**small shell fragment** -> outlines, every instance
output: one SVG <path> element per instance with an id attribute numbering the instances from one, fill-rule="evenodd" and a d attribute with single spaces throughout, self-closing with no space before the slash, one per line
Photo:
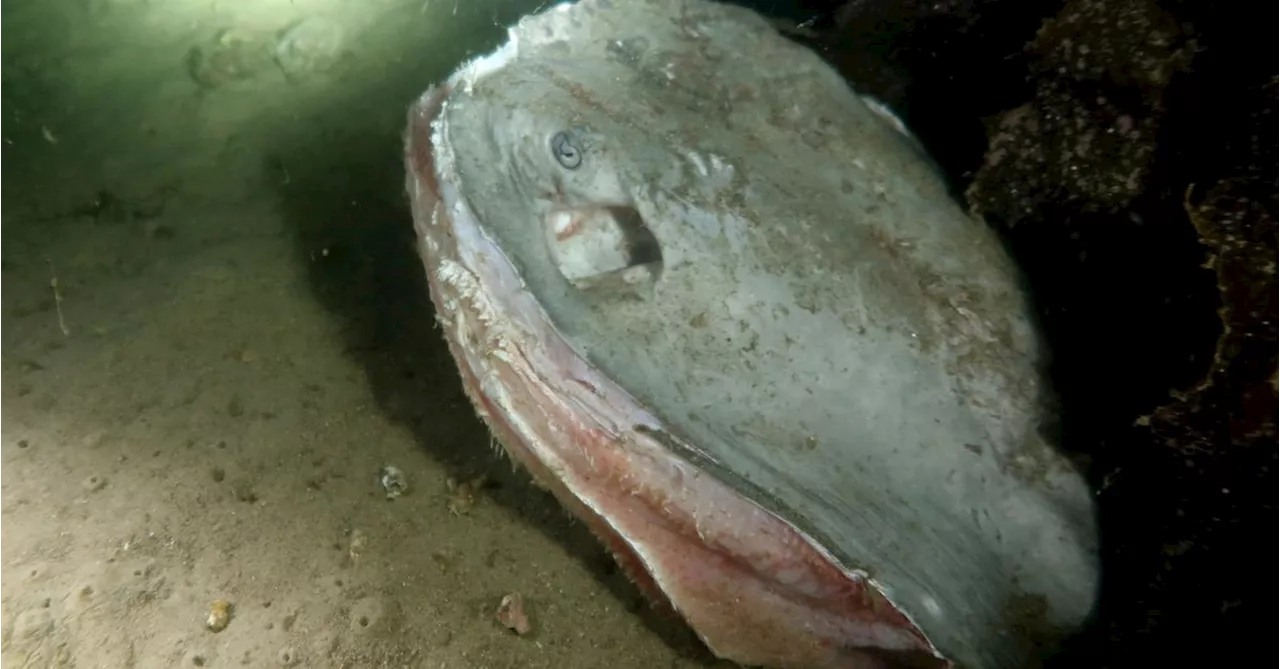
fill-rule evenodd
<path id="1" fill-rule="evenodd" d="M 205 623 L 207 629 L 215 633 L 224 630 L 230 622 L 232 606 L 230 602 L 226 600 L 219 599 L 212 603 Z"/>
<path id="2" fill-rule="evenodd" d="M 389 465 L 382 469 L 380 476 L 380 482 L 385 491 L 387 500 L 394 499 L 400 497 L 408 491 L 408 486 L 407 477 L 404 472 L 397 467 Z"/>
<path id="3" fill-rule="evenodd" d="M 447 507 L 450 513 L 456 516 L 467 515 L 477 501 L 477 494 L 487 483 L 487 475 L 482 474 L 472 479 L 460 482 L 454 477 L 446 478 L 446 486 L 450 494 L 448 500 Z"/>
<path id="4" fill-rule="evenodd" d="M 365 534 L 358 529 L 353 529 L 350 534 L 348 546 L 348 556 L 353 563 L 358 560 L 367 544 L 367 539 Z"/>
<path id="5" fill-rule="evenodd" d="M 495 614 L 496 618 L 507 628 L 513 631 L 518 635 L 523 636 L 531 632 L 531 626 L 524 608 L 523 596 L 518 593 L 511 593 L 503 597 Z"/>

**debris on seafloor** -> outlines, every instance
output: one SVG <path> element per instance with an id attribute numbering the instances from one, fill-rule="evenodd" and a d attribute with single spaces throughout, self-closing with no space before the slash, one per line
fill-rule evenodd
<path id="1" fill-rule="evenodd" d="M 504 595 L 494 616 L 508 629 L 513 631 L 520 636 L 525 636 L 532 630 L 531 625 L 525 610 L 523 596 L 518 593 L 512 593 Z"/>
<path id="2" fill-rule="evenodd" d="M 388 500 L 393 500 L 407 493 L 408 489 L 408 483 L 406 474 L 399 468 L 391 465 L 387 465 L 381 470 L 380 477 L 380 482 L 384 490 Z"/>
<path id="3" fill-rule="evenodd" d="M 488 482 L 488 475 L 482 474 L 465 481 L 460 481 L 453 477 L 446 478 L 446 486 L 450 494 L 446 505 L 450 513 L 456 516 L 467 515 L 475 504 L 477 494 Z"/>
<path id="4" fill-rule="evenodd" d="M 348 557 L 353 563 L 358 560 L 367 545 L 367 539 L 365 534 L 359 529 L 352 529 L 349 536 L 348 543 Z"/>
<path id="5" fill-rule="evenodd" d="M 205 623 L 206 628 L 215 633 L 223 631 L 228 626 L 231 619 L 232 609 L 232 605 L 228 600 L 220 599 L 213 602 L 210 607 Z"/>
<path id="6" fill-rule="evenodd" d="M 71 336 L 71 330 L 67 325 L 63 308 L 63 295 L 60 289 L 57 274 L 51 259 L 46 258 L 46 262 L 49 266 L 50 278 L 49 284 L 53 295 L 56 315 L 59 328 L 64 336 Z"/>

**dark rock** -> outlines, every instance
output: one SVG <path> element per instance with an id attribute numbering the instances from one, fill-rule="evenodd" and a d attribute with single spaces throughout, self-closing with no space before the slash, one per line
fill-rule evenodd
<path id="1" fill-rule="evenodd" d="M 1028 47 L 1028 66 L 1036 87 L 1033 99 L 990 122 L 990 147 L 983 164 L 967 194 L 974 210 L 1012 225 L 1048 205 L 1071 207 L 1083 212 L 1116 212 L 1145 191 L 1164 112 L 1162 100 L 1174 73 L 1185 70 L 1195 47 L 1170 16 L 1148 0 L 1101 1 L 1097 0 L 1071 0 L 1054 19 L 1047 21 Z"/>

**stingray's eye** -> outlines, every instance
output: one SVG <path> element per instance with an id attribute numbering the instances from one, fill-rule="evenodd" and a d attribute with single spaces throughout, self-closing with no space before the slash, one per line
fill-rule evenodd
<path id="1" fill-rule="evenodd" d="M 562 131 L 557 133 L 551 138 L 550 147 L 553 155 L 562 167 L 572 170 L 580 166 L 582 161 L 582 153 L 574 138 L 569 133 Z"/>

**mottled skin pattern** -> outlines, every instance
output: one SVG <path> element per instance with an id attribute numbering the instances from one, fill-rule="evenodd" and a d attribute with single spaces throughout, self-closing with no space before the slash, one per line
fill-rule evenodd
<path id="1" fill-rule="evenodd" d="M 936 653 L 964 667 L 1016 667 L 1088 615 L 1097 581 L 1092 502 L 1084 482 L 1042 434 L 1051 416 L 1040 372 L 1040 343 L 1014 268 L 988 228 L 959 211 L 920 148 L 873 111 L 815 56 L 779 37 L 762 19 L 742 10 L 703 1 L 591 2 L 525 19 L 499 54 L 472 63 L 412 111 L 408 143 L 409 186 L 433 296 L 472 398 L 507 448 L 601 536 L 642 581 L 663 594 L 718 654 L 743 662 L 788 666 L 855 667 L 937 664 Z M 562 247 L 590 227 L 609 228 L 608 211 L 630 212 L 661 252 L 585 282 L 566 278 L 563 262 L 627 246 Z"/>

